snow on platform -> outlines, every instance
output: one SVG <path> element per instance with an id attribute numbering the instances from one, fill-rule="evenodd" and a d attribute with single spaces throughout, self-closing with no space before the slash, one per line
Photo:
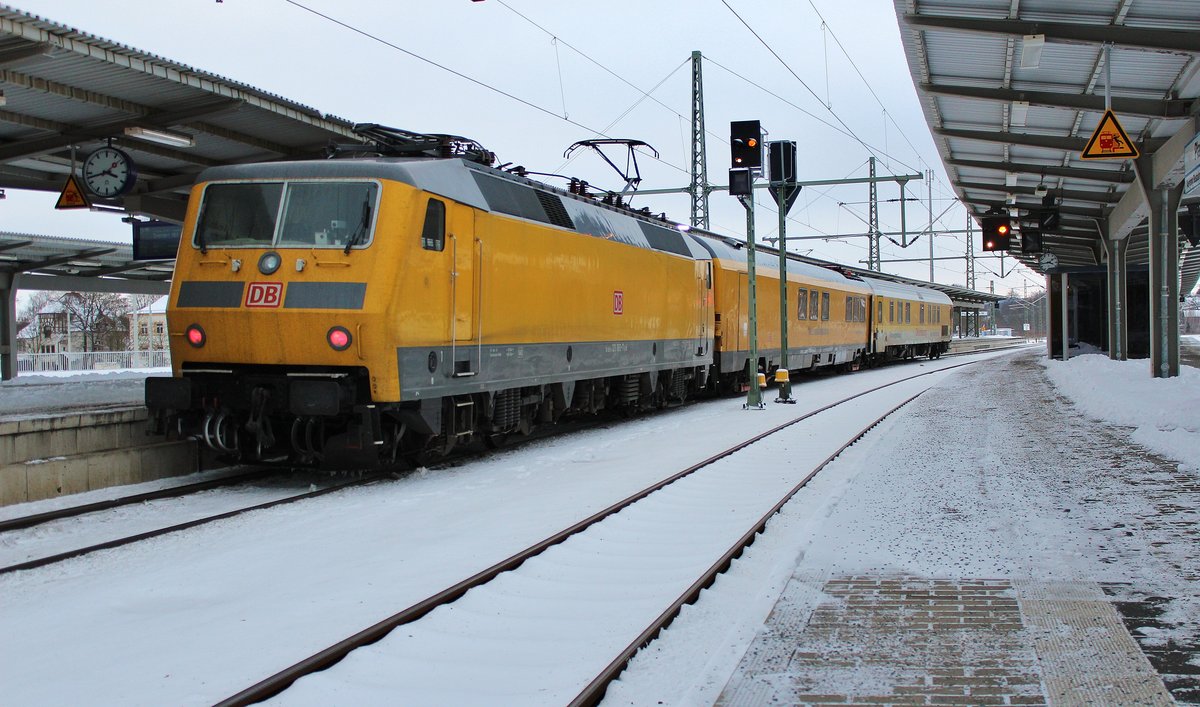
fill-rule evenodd
<path id="1" fill-rule="evenodd" d="M 1200 697 L 1200 530 L 1200 415 L 1200 371 L 1186 369 L 1178 380 L 1151 379 L 1143 361 L 1117 362 L 1093 355 L 1063 363 L 1029 351 L 974 366 L 919 398 L 909 409 L 850 450 L 822 474 L 848 488 L 826 511 L 769 617 L 716 701 L 723 705 L 797 704 L 1168 705 Z M 1147 596 L 1161 609 L 1150 623 L 1137 618 Z"/>
<path id="2" fill-rule="evenodd" d="M 91 411 L 144 406 L 144 380 L 149 375 L 170 375 L 170 368 L 148 368 L 104 371 L 51 372 L 19 375 L 15 379 L 0 382 L 0 421 L 16 418 L 53 416 Z"/>
<path id="3" fill-rule="evenodd" d="M 654 642 L 641 651 L 609 692 L 605 704 L 724 705 L 1059 705 L 1200 704 L 1200 478 L 1200 370 L 1185 368 L 1176 379 L 1151 379 L 1146 361 L 1112 362 L 1102 355 L 1085 355 L 1066 362 L 1046 360 L 1044 351 L 1025 349 L 965 367 L 914 401 L 836 459 L 771 522 L 763 536 Z"/>

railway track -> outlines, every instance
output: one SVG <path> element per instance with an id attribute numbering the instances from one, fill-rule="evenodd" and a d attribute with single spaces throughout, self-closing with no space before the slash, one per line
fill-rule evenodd
<path id="1" fill-rule="evenodd" d="M 50 553 L 0 567 L 0 575 L 22 570 L 40 567 L 105 549 L 109 549 L 184 530 L 253 511 L 317 497 L 334 491 L 381 480 L 389 472 L 383 472 L 325 488 L 249 505 L 220 513 L 207 515 L 182 523 L 175 523 L 98 543 L 93 543 L 64 551 Z M 0 521 L 0 536 L 53 522 L 155 501 L 178 498 L 207 491 L 265 479 L 284 472 L 259 469 L 207 481 L 101 501 Z M 483 452 L 476 450 L 461 450 L 440 461 L 434 469 L 460 465 L 480 456 Z M 588 430 L 606 423 L 606 419 L 568 422 L 566 433 Z M 511 446 L 515 449 L 524 444 L 562 433 L 561 429 L 554 432 L 541 430 Z M 979 352 L 963 352 L 944 356 L 964 356 Z"/>
<path id="2" fill-rule="evenodd" d="M 156 528 L 42 556 L 0 567 L 0 575 L 41 567 L 107 549 L 119 547 L 252 512 L 318 497 L 338 491 L 379 481 L 387 477 L 384 472 L 334 484 L 323 488 L 291 494 L 264 502 L 241 506 L 230 510 Z M 11 533 L 55 520 L 61 520 L 149 501 L 175 498 L 261 478 L 263 474 L 259 472 L 232 477 L 116 499 L 5 521 L 9 526 L 0 530 Z"/>
<path id="3" fill-rule="evenodd" d="M 182 497 L 198 492 L 240 484 L 265 478 L 277 472 L 266 471 L 257 469 L 200 482 L 167 488 L 42 512 L 0 521 L 0 533 L 30 528 L 47 523 L 151 501 Z"/>
<path id="4" fill-rule="evenodd" d="M 756 498 L 750 505 L 764 510 L 750 514 L 739 512 L 739 529 L 726 533 L 737 539 L 711 552 L 703 570 L 688 575 L 681 591 L 667 599 L 657 598 L 646 622 L 627 631 L 624 647 L 611 653 L 614 657 L 588 681 L 578 681 L 571 694 L 559 693 L 562 702 L 581 705 L 596 704 L 633 655 L 662 631 L 687 604 L 695 602 L 702 590 L 712 584 L 765 528 L 771 518 L 837 456 L 886 418 L 921 394 L 928 385 L 914 393 L 904 392 L 918 379 L 972 363 L 968 362 L 923 372 L 847 397 L 793 419 L 731 447 L 643 489 L 452 586 L 446 588 L 218 703 L 223 707 L 252 704 L 282 693 L 297 681 L 339 663 L 357 649 L 378 642 L 403 625 L 410 640 L 418 633 L 416 622 L 464 598 L 468 592 L 487 592 L 500 576 L 519 569 L 522 576 L 554 549 L 564 547 L 567 541 L 583 542 L 605 524 L 646 507 L 641 515 L 672 512 L 671 496 L 685 496 L 684 505 L 697 504 L 696 498 L 716 498 L 718 507 L 701 512 L 682 527 L 691 529 L 720 516 L 741 485 L 745 487 L 748 469 L 732 463 L 738 453 L 747 453 L 761 443 L 778 441 L 780 432 L 825 415 L 846 415 L 856 401 L 873 394 L 890 395 L 898 401 L 886 404 L 886 412 L 853 423 L 853 432 L 842 437 L 840 444 L 824 440 L 826 453 L 806 465 L 804 473 L 790 472 L 785 483 L 771 480 L 771 499 Z M 446 612 L 438 612 L 442 621 L 434 631 L 440 636 L 453 631 L 444 625 Z M 411 651 L 415 663 L 425 658 L 428 651 L 416 645 Z M 616 546 L 617 542 L 591 541 L 591 547 Z M 727 484 L 728 488 L 714 491 L 711 483 Z M 637 538 L 638 544 L 649 544 L 651 539 Z M 722 465 L 736 469 L 732 476 Z"/>

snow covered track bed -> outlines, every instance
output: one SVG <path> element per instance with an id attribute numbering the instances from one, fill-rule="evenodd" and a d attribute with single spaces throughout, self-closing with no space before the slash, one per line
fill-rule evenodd
<path id="1" fill-rule="evenodd" d="M 226 489 L 218 495 L 205 494 L 210 490 L 244 482 L 263 475 L 257 472 L 99 502 L 0 521 L 0 575 L 36 568 L 99 551 L 114 548 L 184 530 L 254 511 L 313 498 L 349 487 L 378 481 L 381 477 L 374 475 L 316 488 L 315 484 L 298 494 L 295 482 L 278 486 L 258 486 L 247 483 L 240 489 Z M 79 517 L 95 514 L 91 521 L 79 521 Z M 109 539 L 96 543 L 96 538 L 108 535 Z M 181 516 L 191 517 L 188 521 L 178 522 Z M 154 506 L 151 501 L 165 501 Z"/>
<path id="2" fill-rule="evenodd" d="M 629 497 L 479 573 L 295 665 L 221 703 L 222 707 L 254 703 L 288 688 L 279 698 L 283 703 L 319 704 L 332 702 L 345 686 L 386 683 L 378 697 L 413 704 L 471 704 L 499 695 L 522 704 L 596 704 L 636 651 L 650 641 L 763 531 L 772 516 L 829 462 L 876 424 L 928 388 L 934 381 L 910 370 L 910 377 L 861 392 L 807 413 L 720 452 Z M 458 680 L 449 686 L 435 667 L 448 664 L 457 665 Z"/>
<path id="3" fill-rule="evenodd" d="M 551 668 L 527 680 L 506 700 L 511 683 L 478 684 L 474 703 L 570 701 L 807 472 L 874 417 L 948 375 L 948 361 L 930 361 L 805 380 L 793 390 L 801 403 L 743 412 L 740 399 L 712 401 L 544 440 L 436 471 L 420 470 L 389 483 L 352 488 L 31 570 L 0 575 L 0 634 L 20 638 L 0 643 L 0 679 L 8 703 L 27 705 L 212 705 L 480 572 L 704 459 L 813 410 L 918 373 L 934 373 L 921 380 L 897 385 L 812 418 L 696 474 L 698 478 L 669 491 L 655 509 L 641 503 L 603 525 L 604 535 L 584 534 L 579 546 L 598 544 L 618 554 L 654 553 L 654 571 L 624 570 L 618 575 L 584 571 L 568 593 L 597 605 L 573 617 L 600 625 L 604 640 L 578 648 L 550 630 Z M 578 557 L 565 543 L 492 585 L 401 629 L 357 655 L 370 656 L 396 641 L 411 649 L 410 628 L 424 633 L 448 617 L 479 611 L 479 602 L 502 601 L 518 585 L 543 586 L 535 573 L 564 574 L 547 566 Z M 409 687 L 428 690 L 426 703 L 453 703 L 489 665 L 448 661 Z M 399 703 L 390 674 L 403 686 L 408 670 L 391 668 L 359 686 L 345 703 Z M 514 626 L 549 623 L 560 612 L 543 592 L 519 614 L 507 604 L 482 612 L 509 616 Z M 539 647 L 478 633 L 477 648 L 514 660 Z M 719 511 L 700 505 L 691 517 L 666 510 L 712 495 L 725 495 Z M 605 626 L 611 596 L 627 597 L 621 620 Z M 679 525 L 674 549 L 655 527 Z M 354 657 L 319 676 L 331 679 L 356 662 Z M 746 552 L 754 553 L 775 535 L 768 531 Z M 987 353 L 955 361 L 978 361 L 1009 355 Z M 737 478 L 731 493 L 718 484 L 722 476 Z M 302 693 L 289 690 L 277 699 L 299 700 Z M 631 533 L 639 542 L 618 543 L 616 537 Z M 759 602 L 757 588 L 741 601 Z M 658 571 L 673 568 L 675 578 L 662 578 Z M 423 639 L 425 652 L 437 647 Z"/>

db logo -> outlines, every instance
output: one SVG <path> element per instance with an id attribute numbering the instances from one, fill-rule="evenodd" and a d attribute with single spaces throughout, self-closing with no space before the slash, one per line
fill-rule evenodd
<path id="1" fill-rule="evenodd" d="M 274 308 L 280 306 L 283 287 L 282 283 L 269 283 L 255 282 L 249 284 L 245 303 L 245 307 L 255 307 Z"/>
<path id="2" fill-rule="evenodd" d="M 623 291 L 614 291 L 613 296 L 613 312 L 615 315 L 619 315 L 623 314 Z"/>

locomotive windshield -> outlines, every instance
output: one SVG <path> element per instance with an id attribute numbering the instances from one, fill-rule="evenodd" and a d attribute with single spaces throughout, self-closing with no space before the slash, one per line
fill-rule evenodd
<path id="1" fill-rule="evenodd" d="M 365 247 L 370 241 L 371 229 L 379 188 L 374 182 L 322 182 L 212 183 L 205 189 L 193 245 L 202 249 L 213 247 L 317 247 L 344 248 L 347 253 L 354 247 Z"/>

